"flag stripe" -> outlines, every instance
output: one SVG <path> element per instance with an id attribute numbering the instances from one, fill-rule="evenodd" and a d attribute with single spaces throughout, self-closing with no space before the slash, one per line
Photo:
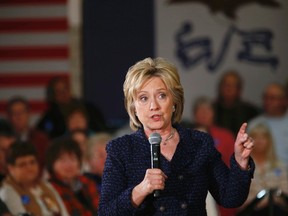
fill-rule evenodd
<path id="1" fill-rule="evenodd" d="M 15 33 L 7 34 L 0 34 L 0 47 L 15 46 L 26 46 L 45 45 L 43 46 L 52 45 L 68 45 L 68 34 L 64 32 L 58 33 L 59 32 L 55 33 L 33 33 L 35 34 L 29 33 L 25 33 L 13 34 Z"/>
<path id="2" fill-rule="evenodd" d="M 41 86 L 43 87 L 16 87 L 18 88 L 12 87 L 5 87 L 1 88 L 0 100 L 6 100 L 16 95 L 20 95 L 28 99 L 32 99 L 43 100 L 45 97 L 46 99 L 46 86 Z"/>
<path id="3" fill-rule="evenodd" d="M 38 113 L 42 113 L 47 109 L 47 105 L 46 101 L 40 100 L 30 100 L 29 103 L 30 105 L 30 109 L 32 113 L 34 112 Z M 0 113 L 5 114 L 6 112 L 7 101 L 0 101 Z"/>
<path id="4" fill-rule="evenodd" d="M 1 7 L 3 5 L 25 5 L 34 4 L 32 5 L 39 4 L 45 4 L 43 5 L 52 4 L 66 4 L 67 2 L 67 0 L 1 0 L 0 3 Z"/>
<path id="5" fill-rule="evenodd" d="M 0 84 L 1 88 L 6 87 L 21 87 L 28 86 L 26 87 L 39 86 L 46 86 L 52 78 L 56 76 L 60 76 L 58 72 L 50 73 L 43 74 L 43 71 L 42 73 L 38 73 L 14 74 L 0 74 Z M 61 77 L 65 77 L 68 79 L 69 73 L 68 75 L 68 71 L 66 74 L 61 74 Z"/>
<path id="6" fill-rule="evenodd" d="M 15 96 L 21 96 L 27 99 L 31 105 L 33 121 L 37 120 L 47 107 L 46 102 L 46 91 L 47 85 L 52 78 L 59 75 L 70 78 L 69 53 L 69 38 L 68 11 L 67 0 L 0 0 L 0 115 L 5 113 L 5 105 L 9 99 Z"/>
<path id="7" fill-rule="evenodd" d="M 69 69 L 69 63 L 66 59 L 56 60 L 48 59 L 50 60 L 39 60 L 31 62 L 32 61 L 13 61 L 13 64 L 11 64 L 11 61 L 0 61 L 0 74 L 11 73 L 21 73 L 25 74 L 28 70 L 30 74 L 31 73 L 45 73 L 49 71 L 53 73 L 56 71 L 60 73 L 66 73 Z"/>
<path id="8" fill-rule="evenodd" d="M 38 18 L 36 19 L 43 18 L 56 18 L 63 17 L 63 15 L 67 14 L 67 6 L 65 5 L 31 5 L 29 6 L 24 6 L 26 7 L 20 6 L 6 6 L 0 7 L 0 17 L 1 19 L 14 18 L 12 19 L 21 18 L 25 18 L 23 19 L 32 18 Z"/>
<path id="9" fill-rule="evenodd" d="M 50 46 L 34 47 L 31 46 L 27 47 L 0 47 L 0 60 L 16 60 L 23 59 L 27 60 L 44 59 L 68 59 L 68 47 L 66 46 Z"/>
<path id="10" fill-rule="evenodd" d="M 35 19 L 31 18 L 31 19 L 26 18 L 20 19 L 17 18 L 13 19 L 1 19 L 0 22 L 0 33 L 6 33 L 11 32 L 9 33 L 16 32 L 41 32 L 62 31 L 67 31 L 68 29 L 68 22 L 66 17 L 63 17 L 59 18 L 43 18 Z"/>

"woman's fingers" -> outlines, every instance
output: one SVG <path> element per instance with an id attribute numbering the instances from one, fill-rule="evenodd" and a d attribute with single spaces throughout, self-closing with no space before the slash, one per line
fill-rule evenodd
<path id="1" fill-rule="evenodd" d="M 249 136 L 243 144 L 243 147 L 247 149 L 252 149 L 254 146 L 254 140 L 250 137 Z"/>
<path id="2" fill-rule="evenodd" d="M 240 128 L 238 132 L 238 133 L 237 137 L 242 135 L 246 132 L 247 124 L 248 123 L 243 123 Z"/>
<path id="3" fill-rule="evenodd" d="M 160 169 L 147 169 L 146 172 L 144 179 L 146 186 L 150 193 L 151 193 L 155 190 L 160 189 L 164 189 L 165 185 L 165 181 L 167 177 Z"/>
<path id="4" fill-rule="evenodd" d="M 241 145 L 245 148 L 250 149 L 252 149 L 254 146 L 254 141 L 251 137 L 250 138 L 246 132 L 247 124 L 248 123 L 243 123 L 239 130 L 238 134 L 237 135 L 236 144 Z"/>

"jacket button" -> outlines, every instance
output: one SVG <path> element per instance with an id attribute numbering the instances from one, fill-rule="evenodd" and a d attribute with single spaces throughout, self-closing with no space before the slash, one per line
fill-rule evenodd
<path id="1" fill-rule="evenodd" d="M 166 211 L 165 210 L 165 207 L 164 206 L 160 206 L 159 210 L 162 212 Z"/>
<path id="2" fill-rule="evenodd" d="M 187 207 L 187 202 L 186 204 L 185 202 L 181 204 L 181 208 L 184 209 L 188 208 Z"/>

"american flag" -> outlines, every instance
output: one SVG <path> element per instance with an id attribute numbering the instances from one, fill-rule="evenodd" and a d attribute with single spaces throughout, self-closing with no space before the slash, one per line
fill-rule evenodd
<path id="1" fill-rule="evenodd" d="M 67 10 L 67 0 L 0 0 L 0 115 L 5 116 L 5 106 L 8 99 L 14 96 L 23 96 L 29 100 L 33 117 L 35 121 L 46 108 L 46 94 L 45 92 L 48 81 L 55 75 L 63 75 L 69 79 L 70 75 L 69 68 L 69 30 Z"/>

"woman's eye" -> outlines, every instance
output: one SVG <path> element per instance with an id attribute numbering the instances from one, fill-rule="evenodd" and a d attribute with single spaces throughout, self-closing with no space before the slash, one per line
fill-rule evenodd
<path id="1" fill-rule="evenodd" d="M 161 93 L 160 95 L 159 93 L 159 98 L 162 99 L 166 98 L 166 94 L 165 93 Z"/>
<path id="2" fill-rule="evenodd" d="M 140 99 L 141 102 L 146 102 L 148 98 L 145 96 L 141 96 Z"/>

